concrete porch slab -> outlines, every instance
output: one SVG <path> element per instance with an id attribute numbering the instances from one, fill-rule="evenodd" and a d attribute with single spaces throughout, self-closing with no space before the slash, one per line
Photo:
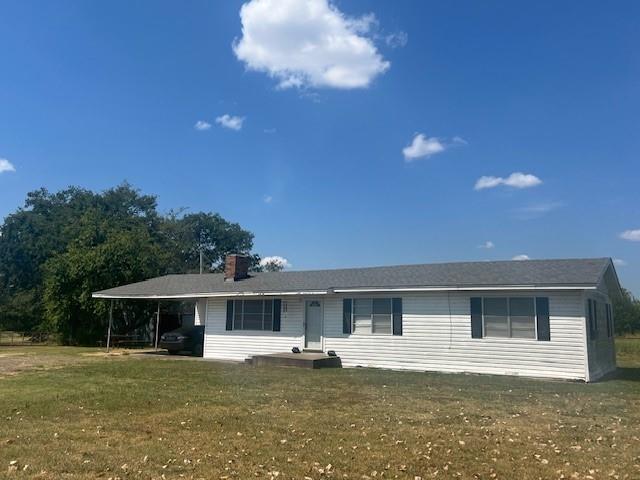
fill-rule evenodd
<path id="1" fill-rule="evenodd" d="M 329 356 L 324 353 L 306 352 L 296 354 L 288 352 L 279 353 L 256 355 L 249 358 L 245 361 L 254 366 L 291 366 L 303 368 L 310 368 L 314 369 L 323 368 L 342 368 L 340 357 Z"/>

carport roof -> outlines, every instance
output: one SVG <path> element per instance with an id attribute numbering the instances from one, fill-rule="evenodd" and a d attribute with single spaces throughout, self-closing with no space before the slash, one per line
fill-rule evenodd
<path id="1" fill-rule="evenodd" d="M 515 289 L 583 289 L 596 288 L 609 267 L 615 272 L 610 258 L 593 258 L 588 259 L 464 262 L 391 266 L 326 270 L 251 273 L 249 278 L 236 281 L 225 281 L 222 274 L 180 274 L 168 275 L 96 292 L 92 296 L 98 298 L 123 298 L 158 299 L 212 297 L 250 295 L 321 294 L 332 293 L 389 291 Z"/>

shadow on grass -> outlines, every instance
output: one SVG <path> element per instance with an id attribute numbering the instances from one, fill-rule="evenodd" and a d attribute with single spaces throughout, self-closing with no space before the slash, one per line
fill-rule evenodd
<path id="1" fill-rule="evenodd" d="M 614 379 L 629 381 L 640 382 L 640 367 L 618 367 L 616 372 L 615 372 L 609 377 L 604 380 Z"/>
<path id="2" fill-rule="evenodd" d="M 636 382 L 640 382 L 640 367 L 622 367 L 618 366 L 616 370 L 612 372 L 607 374 L 596 381 L 596 383 L 600 383 L 605 382 L 619 380 Z"/>

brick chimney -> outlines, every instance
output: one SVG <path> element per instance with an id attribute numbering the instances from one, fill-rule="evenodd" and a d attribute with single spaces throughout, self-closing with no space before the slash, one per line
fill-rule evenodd
<path id="1" fill-rule="evenodd" d="M 248 274 L 250 263 L 250 259 L 247 255 L 234 254 L 230 254 L 226 256 L 225 260 L 224 281 L 236 281 L 248 278 Z"/>

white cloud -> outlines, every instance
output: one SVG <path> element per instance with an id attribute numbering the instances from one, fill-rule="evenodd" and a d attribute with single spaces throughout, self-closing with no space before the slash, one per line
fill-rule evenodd
<path id="1" fill-rule="evenodd" d="M 268 256 L 261 259 L 259 264 L 264 268 L 271 266 L 275 266 L 280 269 L 286 269 L 292 267 L 291 263 L 285 258 L 280 256 Z"/>
<path id="2" fill-rule="evenodd" d="M 227 114 L 217 117 L 215 120 L 216 123 L 226 128 L 238 131 L 242 129 L 243 124 L 245 117 L 234 116 Z"/>
<path id="3" fill-rule="evenodd" d="M 540 214 L 547 213 L 558 208 L 562 207 L 564 204 L 560 202 L 550 202 L 546 203 L 533 204 L 525 207 L 523 207 L 517 210 L 523 213 Z"/>
<path id="4" fill-rule="evenodd" d="M 212 126 L 211 124 L 203 120 L 199 120 L 195 123 L 194 128 L 199 131 L 204 131 L 209 130 Z"/>
<path id="5" fill-rule="evenodd" d="M 479 190 L 487 188 L 493 188 L 501 184 L 504 179 L 498 177 L 488 176 L 481 176 L 476 182 L 474 189 Z"/>
<path id="6" fill-rule="evenodd" d="M 264 203 L 268 204 L 272 203 L 273 199 L 274 198 L 270 195 L 265 195 L 263 198 Z"/>
<path id="7" fill-rule="evenodd" d="M 542 182 L 539 178 L 531 174 L 526 174 L 519 172 L 515 172 L 505 178 L 492 176 L 483 176 L 478 179 L 474 187 L 475 190 L 479 190 L 496 187 L 502 185 L 514 188 L 520 188 L 518 189 L 533 187 L 541 184 Z"/>
<path id="8" fill-rule="evenodd" d="M 2 158 L 0 158 L 0 173 L 9 172 L 14 172 L 16 171 L 14 165 L 6 159 Z"/>
<path id="9" fill-rule="evenodd" d="M 248 69 L 264 72 L 278 81 L 280 88 L 305 87 L 318 87 L 347 89 L 367 87 L 373 79 L 387 70 L 390 65 L 378 52 L 372 40 L 367 35 L 376 21 L 372 13 L 355 18 L 346 16 L 327 0 L 251 0 L 241 7 L 242 36 L 234 42 L 233 49 L 236 56 Z"/>
<path id="10" fill-rule="evenodd" d="M 620 238 L 630 241 L 640 241 L 640 229 L 636 229 L 632 230 L 627 230 L 625 231 L 620 234 Z"/>
<path id="11" fill-rule="evenodd" d="M 484 243 L 478 246 L 478 248 L 485 249 L 492 249 L 496 246 L 495 245 L 492 241 L 489 240 Z"/>
<path id="12" fill-rule="evenodd" d="M 444 151 L 446 147 L 439 139 L 434 137 L 428 138 L 423 133 L 416 134 L 411 144 L 402 150 L 406 162 L 410 162 L 416 159 L 433 155 Z"/>
<path id="13" fill-rule="evenodd" d="M 532 204 L 527 206 L 514 209 L 515 216 L 520 219 L 526 220 L 531 219 L 538 218 L 565 205 L 563 202 L 547 202 L 543 203 Z"/>
<path id="14" fill-rule="evenodd" d="M 530 260 L 530 258 L 528 255 L 524 254 L 520 254 L 515 256 L 511 259 L 514 260 L 519 261 Z"/>
<path id="15" fill-rule="evenodd" d="M 427 158 L 438 153 L 440 153 L 453 146 L 466 145 L 466 141 L 460 137 L 456 136 L 449 142 L 436 137 L 428 137 L 422 133 L 416 133 L 410 145 L 406 146 L 402 151 L 406 162 L 411 162 L 420 158 Z"/>
<path id="16" fill-rule="evenodd" d="M 627 264 L 626 260 L 615 258 L 613 260 L 614 265 L 619 266 L 626 266 Z"/>
<path id="17" fill-rule="evenodd" d="M 389 47 L 393 48 L 397 48 L 406 46 L 408 42 L 408 36 L 406 32 L 402 31 L 397 31 L 399 32 L 392 33 L 385 36 L 385 42 Z"/>

